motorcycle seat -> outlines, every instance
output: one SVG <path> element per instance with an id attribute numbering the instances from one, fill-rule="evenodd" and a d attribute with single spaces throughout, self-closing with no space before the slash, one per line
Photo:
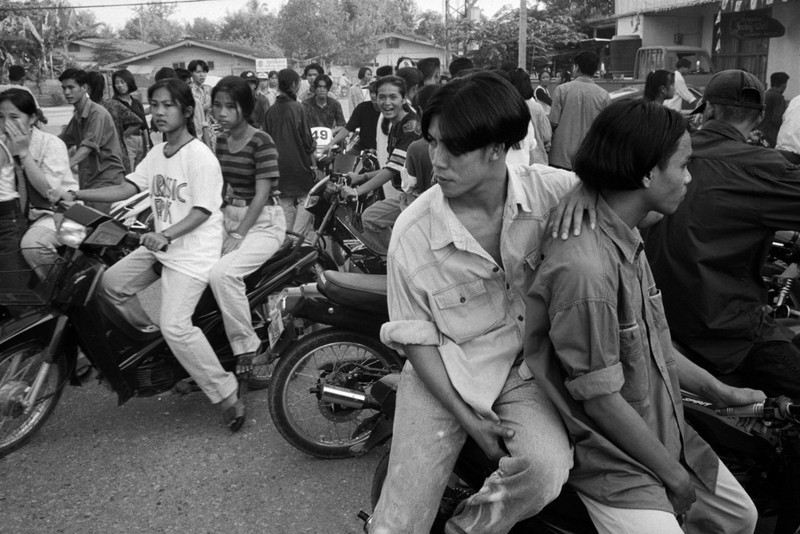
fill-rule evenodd
<path id="1" fill-rule="evenodd" d="M 317 284 L 319 291 L 333 302 L 341 305 L 372 312 L 388 315 L 387 298 L 387 275 L 375 275 L 356 273 L 345 273 L 331 270 L 327 270 L 319 275 Z"/>

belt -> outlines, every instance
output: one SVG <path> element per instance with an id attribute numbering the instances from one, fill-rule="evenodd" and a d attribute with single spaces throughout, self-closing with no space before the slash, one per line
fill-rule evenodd
<path id="1" fill-rule="evenodd" d="M 230 205 L 236 207 L 246 207 L 250 205 L 253 199 L 246 199 L 227 197 L 227 195 L 224 199 L 224 205 Z"/>
<path id="2" fill-rule="evenodd" d="M 18 199 L 13 199 L 9 200 L 0 202 L 0 215 L 5 215 L 13 213 L 20 213 L 20 208 Z"/>

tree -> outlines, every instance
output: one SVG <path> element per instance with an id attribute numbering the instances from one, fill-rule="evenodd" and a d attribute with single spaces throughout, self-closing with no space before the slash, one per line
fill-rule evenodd
<path id="1" fill-rule="evenodd" d="M 196 18 L 191 23 L 187 23 L 185 29 L 186 35 L 197 39 L 210 40 L 219 39 L 221 34 L 220 25 L 211 21 L 204 17 Z"/>
<path id="2" fill-rule="evenodd" d="M 183 27 L 178 23 L 170 19 L 178 6 L 174 3 L 152 1 L 134 8 L 135 16 L 127 21 L 120 32 L 120 38 L 135 39 L 163 46 L 179 40 L 183 33 Z"/>
<path id="3" fill-rule="evenodd" d="M 445 46 L 444 31 L 444 22 L 442 14 L 433 10 L 428 10 L 419 14 L 416 19 L 415 28 L 414 33 L 419 36 L 432 41 L 441 46 Z"/>
<path id="4" fill-rule="evenodd" d="M 93 53 L 93 61 L 101 65 L 106 65 L 123 59 L 130 54 L 118 47 L 114 40 L 104 40 L 98 44 Z"/>
<path id="5" fill-rule="evenodd" d="M 241 43 L 259 50 L 266 50 L 273 47 L 277 24 L 276 17 L 264 9 L 258 1 L 251 0 L 245 7 L 235 12 L 226 14 L 219 28 L 219 35 L 227 40 Z"/>
<path id="6" fill-rule="evenodd" d="M 571 17 L 581 24 L 588 18 L 603 17 L 607 17 L 614 14 L 614 0 L 541 0 L 546 12 L 556 15 L 567 15 Z"/>
<path id="7" fill-rule="evenodd" d="M 58 52 L 62 49 L 66 51 L 66 46 L 70 41 L 95 36 L 101 24 L 97 23 L 93 13 L 86 11 L 75 11 L 68 3 L 57 0 L 29 0 L 22 2 L 4 0 L 0 2 L 0 63 L 14 62 L 23 64 L 39 78 L 43 75 L 53 76 L 54 72 L 53 59 L 62 59 Z M 43 6 L 57 9 L 41 9 Z"/>
<path id="8" fill-rule="evenodd" d="M 464 19 L 453 21 L 449 28 L 449 37 L 456 50 L 469 55 L 478 67 L 486 67 L 499 66 L 503 61 L 517 62 L 518 54 L 518 30 L 519 10 L 506 7 L 489 20 L 475 21 Z M 549 56 L 553 54 L 557 49 L 586 38 L 586 34 L 575 31 L 576 23 L 569 15 L 553 15 L 548 12 L 527 9 L 528 34 L 526 55 L 531 58 Z"/>
<path id="9" fill-rule="evenodd" d="M 342 10 L 337 0 L 290 0 L 279 10 L 277 33 L 277 41 L 288 57 L 299 59 L 317 58 L 324 61 L 333 58 L 342 47 L 342 42 L 348 39 L 344 34 L 345 22 L 350 13 Z M 371 16 L 376 16 L 374 11 Z"/>

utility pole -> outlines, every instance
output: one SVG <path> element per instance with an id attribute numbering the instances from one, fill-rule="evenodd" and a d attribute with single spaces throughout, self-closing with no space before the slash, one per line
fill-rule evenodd
<path id="1" fill-rule="evenodd" d="M 445 36 L 446 62 L 448 65 L 454 53 L 460 53 L 457 47 L 454 51 L 450 41 L 449 26 L 450 22 L 453 21 L 469 18 L 473 8 L 478 0 L 443 0 L 444 6 Z M 466 49 L 462 52 L 466 53 Z"/>

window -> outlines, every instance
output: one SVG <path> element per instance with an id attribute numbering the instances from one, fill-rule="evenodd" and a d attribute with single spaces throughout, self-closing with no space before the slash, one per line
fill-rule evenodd
<path id="1" fill-rule="evenodd" d="M 386 39 L 386 48 L 399 48 L 400 46 L 399 39 L 395 37 L 390 37 Z"/>
<path id="2" fill-rule="evenodd" d="M 181 68 L 184 69 L 186 68 L 186 63 L 184 62 L 176 62 L 172 64 L 173 69 Z"/>
<path id="3" fill-rule="evenodd" d="M 209 67 L 209 71 L 214 70 L 215 66 L 214 65 L 214 61 L 207 61 L 208 67 Z"/>

